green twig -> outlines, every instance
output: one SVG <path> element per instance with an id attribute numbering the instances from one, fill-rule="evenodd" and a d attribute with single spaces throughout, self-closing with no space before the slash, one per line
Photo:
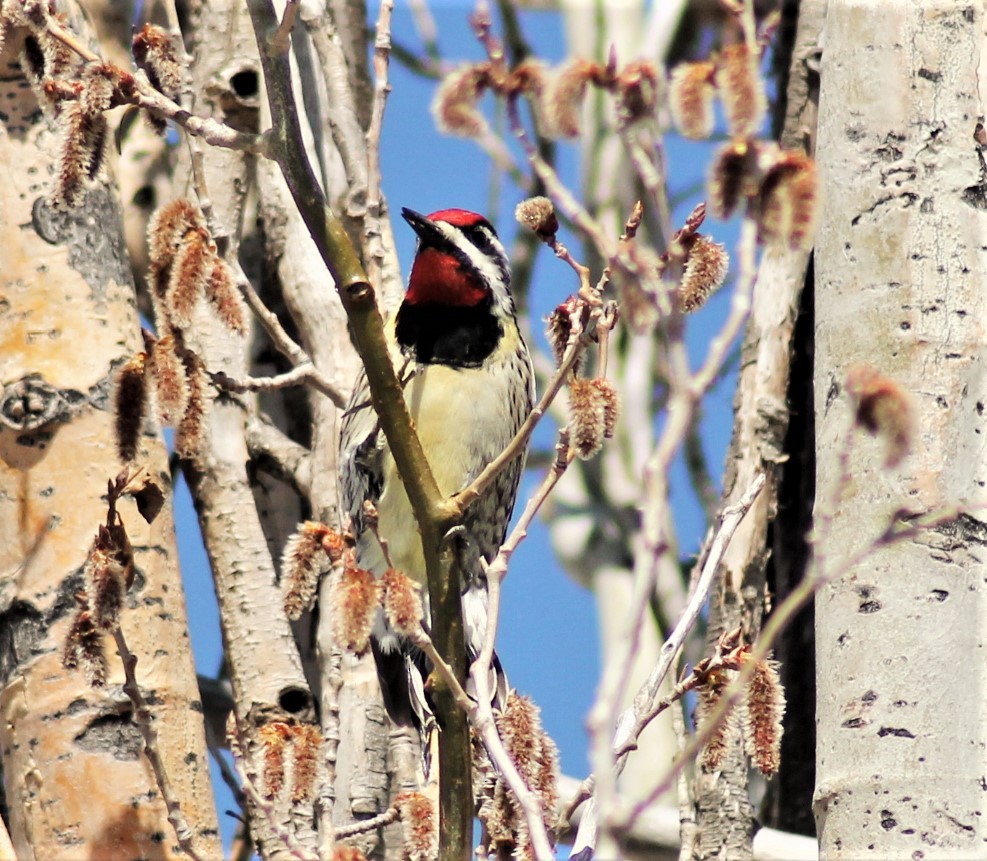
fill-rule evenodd
<path id="1" fill-rule="evenodd" d="M 292 89 L 288 56 L 270 47 L 280 25 L 271 0 L 248 0 L 247 4 L 255 32 L 265 78 L 272 121 L 272 151 L 300 213 L 334 281 L 349 322 L 354 343 L 364 365 L 373 406 L 417 520 L 423 543 L 435 645 L 461 679 L 465 679 L 465 650 L 458 578 L 451 545 L 444 538 L 454 524 L 457 507 L 448 505 L 441 494 L 414 427 L 391 359 L 376 296 L 357 252 L 340 222 L 328 205 L 306 154 Z M 466 718 L 439 679 L 434 694 L 437 717 L 443 729 L 439 760 L 440 806 L 440 858 L 468 858 L 472 839 L 472 800 L 470 752 Z"/>

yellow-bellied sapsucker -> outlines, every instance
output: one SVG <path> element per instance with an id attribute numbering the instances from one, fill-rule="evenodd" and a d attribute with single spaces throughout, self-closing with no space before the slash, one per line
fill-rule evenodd
<path id="1" fill-rule="evenodd" d="M 405 208 L 401 213 L 419 237 L 406 295 L 396 315 L 385 324 L 393 361 L 403 381 L 406 402 L 440 491 L 449 496 L 464 488 L 507 446 L 533 407 L 533 374 L 530 359 L 516 321 L 507 255 L 491 224 L 479 214 L 459 209 L 442 210 L 426 216 Z M 340 462 L 343 511 L 352 517 L 359 565 L 382 576 L 388 566 L 377 538 L 364 522 L 363 502 L 370 500 L 378 510 L 378 534 L 387 544 L 392 565 L 425 586 L 426 572 L 421 539 L 413 512 L 370 401 L 366 378 L 361 373 L 344 418 L 341 435 Z M 523 466 L 523 453 L 500 472 L 490 489 L 468 509 L 464 519 L 463 604 L 466 645 L 471 660 L 478 654 L 486 628 L 486 583 L 479 559 L 492 560 L 504 539 Z M 389 710 L 394 719 L 421 722 L 426 707 L 421 689 L 422 659 L 388 628 L 381 615 L 374 632 L 374 649 Z"/>

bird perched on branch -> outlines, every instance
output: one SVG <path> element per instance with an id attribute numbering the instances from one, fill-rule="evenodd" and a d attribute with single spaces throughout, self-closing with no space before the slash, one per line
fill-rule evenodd
<path id="1" fill-rule="evenodd" d="M 440 492 L 448 497 L 466 486 L 505 449 L 533 407 L 533 373 L 528 352 L 517 325 L 507 255 L 491 224 L 483 216 L 461 209 L 445 209 L 426 216 L 405 208 L 401 213 L 419 239 L 406 294 L 397 314 L 385 324 L 393 361 L 404 387 L 405 399 Z M 425 559 L 415 517 L 370 400 L 366 377 L 361 372 L 343 420 L 339 455 L 343 509 L 352 519 L 359 565 L 381 576 L 392 565 L 420 583 L 427 598 Z M 487 491 L 467 509 L 462 525 L 463 610 L 466 645 L 471 661 L 480 650 L 486 629 L 486 581 L 480 560 L 492 560 L 504 539 L 525 458 L 523 452 L 503 468 Z M 422 656 L 380 618 L 374 630 L 374 649 L 389 711 L 396 721 L 423 724 L 423 712 L 428 710 L 422 690 L 422 675 L 428 672 Z M 376 523 L 367 523 L 368 500 L 376 511 Z"/>

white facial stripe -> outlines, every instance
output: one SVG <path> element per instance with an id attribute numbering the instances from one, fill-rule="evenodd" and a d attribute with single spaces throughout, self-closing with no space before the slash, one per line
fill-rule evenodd
<path id="1" fill-rule="evenodd" d="M 495 234 L 485 226 L 478 227 L 487 237 L 490 247 L 487 252 L 476 247 L 465 235 L 462 230 L 446 222 L 438 221 L 435 223 L 449 243 L 455 247 L 472 264 L 492 293 L 495 311 L 503 316 L 511 316 L 514 311 L 513 299 L 509 291 L 509 262 L 505 249 Z"/>

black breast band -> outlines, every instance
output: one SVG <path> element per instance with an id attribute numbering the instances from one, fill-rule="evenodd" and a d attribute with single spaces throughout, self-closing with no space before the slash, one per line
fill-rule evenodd
<path id="1" fill-rule="evenodd" d="M 474 307 L 457 307 L 431 303 L 413 304 L 404 302 L 398 312 L 396 323 L 396 337 L 403 350 L 419 363 L 448 365 L 453 367 L 470 368 L 478 367 L 493 353 L 503 333 L 502 326 L 490 309 L 490 304 L 486 302 Z"/>

